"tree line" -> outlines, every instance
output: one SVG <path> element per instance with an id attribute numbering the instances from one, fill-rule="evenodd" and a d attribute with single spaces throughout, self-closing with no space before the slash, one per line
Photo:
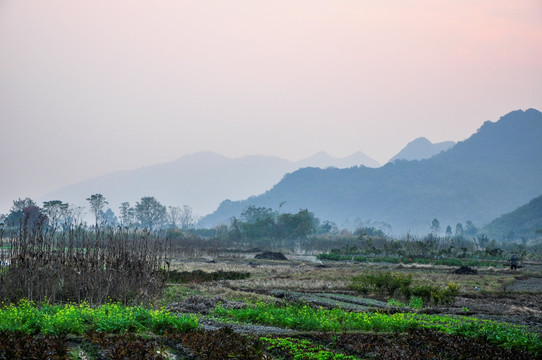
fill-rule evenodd
<path id="1" fill-rule="evenodd" d="M 96 228 L 103 226 L 120 226 L 130 228 L 140 227 L 152 230 L 163 228 L 179 228 L 185 230 L 195 228 L 199 219 L 189 205 L 177 206 L 165 206 L 154 197 L 148 196 L 143 197 L 132 206 L 129 202 L 123 202 L 119 208 L 118 215 L 110 208 L 106 208 L 108 202 L 103 194 L 93 194 L 86 199 L 89 204 L 90 213 L 94 219 L 94 224 Z M 35 201 L 27 197 L 27 198 L 15 200 L 8 214 L 0 214 L 0 220 L 2 224 L 9 226 L 40 224 L 46 223 L 51 229 L 65 230 L 74 225 L 84 225 L 87 208 L 63 202 L 59 200 L 45 201 L 40 208 Z"/>

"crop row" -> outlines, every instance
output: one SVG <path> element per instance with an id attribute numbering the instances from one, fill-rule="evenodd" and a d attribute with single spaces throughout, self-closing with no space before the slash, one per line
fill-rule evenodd
<path id="1" fill-rule="evenodd" d="M 542 354 L 542 340 L 539 335 L 528 332 L 522 327 L 485 320 L 480 320 L 464 317 L 440 316 L 409 313 L 401 313 L 389 314 L 365 312 L 361 313 L 353 313 L 338 309 L 315 309 L 306 305 L 290 305 L 281 307 L 271 304 L 258 303 L 254 306 L 241 309 L 228 309 L 218 306 L 215 311 L 218 316 L 228 317 L 238 321 L 265 324 L 308 331 L 340 332 L 353 330 L 364 331 L 376 331 L 405 332 L 412 329 L 423 328 L 434 330 L 445 333 L 470 337 L 480 338 L 505 347 L 526 350 L 537 353 Z"/>
<path id="2" fill-rule="evenodd" d="M 193 316 L 177 316 L 163 309 L 155 310 L 140 306 L 127 307 L 117 303 L 112 303 L 93 308 L 84 303 L 80 304 L 52 305 L 45 303 L 38 305 L 26 300 L 22 300 L 17 305 L 13 304 L 0 308 L 0 331 L 33 334 L 40 333 L 44 335 L 62 335 L 69 334 L 80 335 L 86 332 L 93 331 L 109 333 L 132 332 L 143 332 L 150 331 L 158 334 L 168 331 L 187 331 L 198 327 L 198 319 Z"/>

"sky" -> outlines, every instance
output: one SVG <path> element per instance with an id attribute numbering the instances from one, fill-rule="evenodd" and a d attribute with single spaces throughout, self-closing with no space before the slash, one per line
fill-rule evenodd
<path id="1" fill-rule="evenodd" d="M 487 120 L 495 121 L 512 110 L 532 108 L 542 109 L 542 2 L 538 0 L 445 1 L 441 0 L 190 0 L 90 0 L 0 0 L 0 212 L 7 212 L 14 199 L 28 196 L 35 198 L 66 185 L 111 172 L 175 160 L 183 155 L 209 149 L 232 158 L 257 153 L 298 160 L 323 150 L 334 156 L 346 156 L 359 150 L 383 164 L 414 139 L 423 135 L 433 142 L 465 140 Z"/>

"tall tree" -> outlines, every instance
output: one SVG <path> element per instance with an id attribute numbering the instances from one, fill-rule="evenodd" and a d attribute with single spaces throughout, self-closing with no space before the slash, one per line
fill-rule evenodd
<path id="1" fill-rule="evenodd" d="M 103 210 L 100 210 L 100 219 L 101 217 L 103 223 L 107 226 L 115 226 L 119 223 L 117 217 L 111 209 L 112 208 L 108 208 L 104 213 Z"/>
<path id="2" fill-rule="evenodd" d="M 100 212 L 108 202 L 106 201 L 104 196 L 101 194 L 95 194 L 86 199 L 89 203 L 92 211 L 95 217 L 95 220 L 96 228 L 98 228 L 98 224 L 99 220 Z"/>
<path id="3" fill-rule="evenodd" d="M 85 215 L 86 214 L 86 210 L 84 207 L 80 206 L 76 206 L 72 204 L 73 205 L 69 205 L 67 222 L 68 224 L 77 225 L 83 224 Z"/>
<path id="4" fill-rule="evenodd" d="M 15 225 L 20 223 L 25 217 L 24 209 L 29 208 L 35 208 L 39 209 L 36 204 L 33 200 L 28 197 L 24 199 L 19 198 L 18 200 L 13 200 L 13 205 L 9 213 L 6 218 L 6 222 L 11 225 Z M 37 210 L 34 209 L 32 213 L 33 213 Z"/>
<path id="5" fill-rule="evenodd" d="M 151 230 L 155 227 L 154 226 L 163 224 L 167 217 L 166 207 L 153 197 L 147 196 L 149 197 L 142 197 L 140 202 L 137 202 L 135 208 L 136 217 L 140 222 L 142 226 L 147 227 Z"/>
<path id="6" fill-rule="evenodd" d="M 181 210 L 179 222 L 180 220 L 180 223 L 181 229 L 185 230 L 194 228 L 196 225 L 198 221 L 198 217 L 197 216 L 193 211 L 191 207 L 187 205 L 183 205 L 182 212 Z"/>
<path id="7" fill-rule="evenodd" d="M 120 212 L 120 221 L 122 226 L 130 226 L 135 220 L 135 209 L 131 207 L 129 202 L 123 202 L 119 208 Z"/>
<path id="8" fill-rule="evenodd" d="M 28 197 L 24 199 L 19 198 L 18 200 L 13 200 L 13 205 L 10 211 L 11 212 L 23 211 L 25 207 L 36 206 L 38 205 L 30 198 Z"/>
<path id="9" fill-rule="evenodd" d="M 464 232 L 466 236 L 467 235 L 473 236 L 477 234 L 478 230 L 478 229 L 474 224 L 472 221 L 468 220 L 465 224 L 465 226 L 466 224 Z"/>
<path id="10" fill-rule="evenodd" d="M 462 224 L 461 223 L 457 223 L 455 229 L 455 236 L 458 237 L 462 237 L 464 234 L 464 229 Z"/>
<path id="11" fill-rule="evenodd" d="M 63 202 L 59 200 L 48 201 L 43 203 L 43 207 L 42 212 L 47 216 L 49 224 L 55 229 L 59 226 L 69 220 L 69 204 Z"/>
<path id="12" fill-rule="evenodd" d="M 432 219 L 431 230 L 434 235 L 438 235 L 438 234 L 440 230 L 440 223 L 438 219 L 436 218 Z"/>
<path id="13" fill-rule="evenodd" d="M 270 208 L 250 206 L 241 214 L 241 220 L 238 224 L 243 235 L 250 239 L 261 238 L 271 238 L 277 236 L 277 226 L 276 221 L 278 214 Z"/>
<path id="14" fill-rule="evenodd" d="M 280 236 L 297 239 L 304 238 L 316 231 L 316 229 L 319 225 L 319 219 L 313 216 L 315 215 L 306 209 L 302 209 L 296 214 L 285 213 L 278 215 L 277 224 Z"/>
<path id="15" fill-rule="evenodd" d="M 176 228 L 179 223 L 182 213 L 182 208 L 181 208 L 177 206 L 169 206 L 167 212 L 167 219 L 172 228 Z"/>

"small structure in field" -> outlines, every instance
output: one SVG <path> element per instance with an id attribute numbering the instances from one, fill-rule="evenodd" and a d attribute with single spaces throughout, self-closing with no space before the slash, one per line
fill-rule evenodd
<path id="1" fill-rule="evenodd" d="M 478 271 L 468 266 L 461 266 L 461 267 L 453 271 L 454 274 L 465 275 L 477 275 L 478 273 Z"/>
<path id="2" fill-rule="evenodd" d="M 288 260 L 285 255 L 279 252 L 273 252 L 268 251 L 255 255 L 255 259 L 274 260 Z"/>

